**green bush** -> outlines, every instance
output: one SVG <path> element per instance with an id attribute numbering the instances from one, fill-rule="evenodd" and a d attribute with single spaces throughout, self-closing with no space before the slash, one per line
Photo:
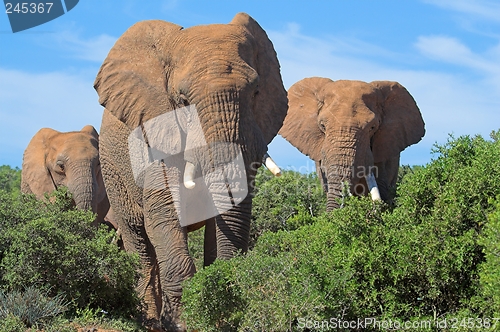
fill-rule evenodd
<path id="1" fill-rule="evenodd" d="M 183 313 L 192 328 L 196 328 L 206 331 L 234 331 L 239 324 L 240 318 L 239 316 L 244 304 L 241 297 L 240 290 L 233 278 L 236 275 L 228 269 L 235 268 L 226 261 L 218 260 L 213 264 L 203 270 L 203 278 L 197 278 L 198 274 L 195 274 L 196 281 L 190 283 L 191 286 L 184 293 L 183 302 L 184 300 Z M 196 320 L 191 319 L 197 316 Z"/>
<path id="2" fill-rule="evenodd" d="M 326 195 L 322 188 L 319 180 L 315 173 L 307 174 L 303 174 L 293 171 L 283 171 L 281 177 L 275 177 L 266 169 L 262 166 L 258 171 L 255 181 L 254 197 L 252 203 L 252 215 L 250 237 L 250 247 L 253 247 L 258 237 L 266 231 L 293 230 L 312 222 L 316 216 L 320 215 L 325 212 L 326 206 Z"/>
<path id="3" fill-rule="evenodd" d="M 500 317 L 500 197 L 498 197 L 494 203 L 496 210 L 489 215 L 488 222 L 480 238 L 480 243 L 484 246 L 485 262 L 480 265 L 479 277 L 480 291 L 478 295 L 475 299 L 476 304 L 479 310 L 484 316 L 493 317 Z"/>
<path id="4" fill-rule="evenodd" d="M 199 272 L 186 283 L 184 301 L 187 309 L 184 314 L 191 328 L 207 331 L 216 326 L 232 326 L 233 331 L 304 331 L 303 320 L 328 321 L 339 319 L 343 321 L 371 317 L 381 320 L 406 321 L 424 320 L 436 321 L 445 317 L 481 317 L 485 314 L 498 314 L 500 269 L 498 263 L 500 224 L 499 209 L 491 201 L 500 194 L 500 132 L 495 132 L 490 141 L 478 136 L 450 137 L 447 143 L 435 147 L 436 158 L 424 167 L 413 169 L 405 175 L 398 187 L 393 207 L 371 202 L 369 198 L 350 197 L 345 203 L 345 207 L 312 219 L 312 223 L 291 231 L 281 230 L 275 233 L 267 232 L 258 238 L 256 245 L 247 255 L 216 264 Z M 216 304 L 216 298 L 223 302 L 236 298 L 236 302 L 221 315 L 221 310 L 201 310 L 204 303 Z M 215 275 L 220 282 L 213 283 Z M 364 330 L 377 330 L 374 326 Z M 206 325 L 206 321 L 218 323 Z"/>
<path id="5" fill-rule="evenodd" d="M 0 168 L 0 190 L 3 190 L 13 195 L 13 196 L 17 196 L 20 194 L 21 174 L 21 170 L 18 168 L 12 168 L 7 165 L 2 165 Z"/>
<path id="6" fill-rule="evenodd" d="M 27 332 L 27 330 L 26 326 L 20 318 L 11 314 L 10 314 L 5 317 L 1 318 L 0 319 L 0 332 Z"/>
<path id="7" fill-rule="evenodd" d="M 48 202 L 37 201 L 33 196 L 22 196 L 16 199 L 5 193 L 0 192 L 0 271 L 1 285 L 10 291 L 21 290 L 28 286 L 35 285 L 51 290 L 49 295 L 54 296 L 61 293 L 71 302 L 72 308 L 101 308 L 113 314 L 133 313 L 138 303 L 134 290 L 137 279 L 138 258 L 119 250 L 113 242 L 115 236 L 114 232 L 109 232 L 104 226 L 98 229 L 90 225 L 95 216 L 90 212 L 77 210 L 72 207 L 70 195 L 63 189 L 54 194 Z"/>
<path id="8" fill-rule="evenodd" d="M 255 178 L 252 206 L 252 213 L 249 248 L 253 247 L 258 237 L 266 231 L 293 230 L 301 226 L 312 223 L 317 216 L 325 212 L 326 208 L 326 196 L 315 173 L 303 174 L 293 171 L 283 171 L 281 177 L 276 177 L 264 167 L 260 167 Z M 189 250 L 198 270 L 203 267 L 203 254 L 204 228 L 193 232 L 189 233 Z"/>

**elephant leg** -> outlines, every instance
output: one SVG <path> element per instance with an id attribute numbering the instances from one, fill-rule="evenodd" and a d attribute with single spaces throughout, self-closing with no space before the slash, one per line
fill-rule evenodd
<path id="1" fill-rule="evenodd" d="M 162 295 L 162 302 L 161 317 L 163 326 L 169 331 L 185 330 L 180 321 L 180 311 L 182 291 L 182 282 L 195 274 L 195 267 L 188 251 L 186 228 L 181 226 L 175 206 L 179 190 L 180 176 L 177 167 L 168 167 L 162 162 L 154 162 L 146 172 L 144 183 L 144 201 L 145 227 L 147 236 L 155 250 L 159 271 Z"/>
<path id="2" fill-rule="evenodd" d="M 140 259 L 139 280 L 136 289 L 137 295 L 141 299 L 144 310 L 144 323 L 150 327 L 160 330 L 161 288 L 159 282 L 158 265 L 157 267 L 155 252 L 146 235 L 144 220 L 143 208 L 140 206 L 141 188 L 136 185 L 131 168 L 126 166 L 131 164 L 128 159 L 127 128 L 113 117 L 107 115 L 106 110 L 101 127 L 100 146 L 100 156 L 103 176 L 108 195 L 110 205 L 112 206 L 118 228 L 121 233 L 124 249 L 130 253 L 137 253 Z"/>
<path id="3" fill-rule="evenodd" d="M 217 257 L 217 250 L 216 227 L 216 223 L 215 218 L 211 218 L 206 221 L 204 233 L 204 266 L 209 266 L 214 262 Z"/>
<path id="4" fill-rule="evenodd" d="M 124 249 L 130 253 L 137 253 L 140 259 L 140 277 L 136 289 L 137 294 L 142 300 L 145 311 L 144 321 L 146 325 L 154 326 L 159 325 L 160 319 L 160 309 L 162 305 L 161 298 L 161 290 L 159 282 L 159 275 L 156 260 L 155 252 L 150 242 L 147 237 L 143 220 L 142 208 L 136 202 L 135 197 L 130 197 L 129 192 L 120 180 L 120 176 L 116 172 L 113 176 L 116 181 L 112 187 L 110 195 L 111 204 L 115 207 L 116 222 L 120 231 Z"/>

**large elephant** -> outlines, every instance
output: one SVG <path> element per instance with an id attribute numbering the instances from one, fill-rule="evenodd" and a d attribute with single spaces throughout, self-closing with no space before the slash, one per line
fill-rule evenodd
<path id="1" fill-rule="evenodd" d="M 93 126 L 87 125 L 81 131 L 67 132 L 61 132 L 48 128 L 40 129 L 31 140 L 24 153 L 21 175 L 21 192 L 26 193 L 32 193 L 39 199 L 43 198 L 45 193 L 49 193 L 64 185 L 72 194 L 76 207 L 92 211 L 97 214 L 95 224 L 103 222 L 109 208 L 109 203 L 106 193 L 100 167 L 98 145 L 99 137 L 97 132 Z"/>
<path id="2" fill-rule="evenodd" d="M 420 141 L 425 132 L 422 116 L 414 100 L 407 90 L 397 82 L 383 81 L 366 82 L 346 80 L 333 81 L 327 78 L 313 77 L 296 82 L 288 91 L 289 109 L 280 134 L 303 153 L 315 161 L 317 172 L 327 193 L 327 211 L 339 207 L 339 200 L 343 195 L 350 194 L 361 195 L 370 193 L 387 201 L 391 187 L 395 186 L 399 167 L 400 153 L 407 147 Z M 350 193 L 343 192 L 345 182 L 349 184 Z"/>
<path id="3" fill-rule="evenodd" d="M 143 300 L 149 325 L 170 330 L 185 329 L 179 317 L 183 281 L 193 275 L 195 268 L 187 248 L 187 231 L 205 225 L 205 266 L 217 258 L 230 258 L 238 252 L 247 250 L 251 217 L 252 187 L 257 168 L 268 158 L 267 146 L 279 131 L 287 112 L 287 96 L 282 81 L 276 53 L 264 30 L 248 14 L 238 13 L 230 23 L 190 27 L 186 29 L 174 24 L 158 20 L 139 22 L 127 30 L 111 49 L 96 78 L 94 86 L 99 96 L 99 103 L 105 107 L 101 128 L 100 149 L 103 175 L 112 208 L 115 212 L 126 250 L 138 253 L 141 259 L 141 277 L 137 290 Z"/>

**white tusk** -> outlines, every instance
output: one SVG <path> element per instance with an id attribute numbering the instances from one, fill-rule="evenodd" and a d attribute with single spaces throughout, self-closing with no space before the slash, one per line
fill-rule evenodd
<path id="1" fill-rule="evenodd" d="M 196 185 L 194 181 L 195 171 L 196 169 L 195 165 L 190 162 L 186 162 L 185 170 L 183 179 L 184 185 L 187 189 L 193 189 Z"/>
<path id="2" fill-rule="evenodd" d="M 379 191 L 374 175 L 371 173 L 366 176 L 366 179 L 369 191 L 373 201 L 380 200 L 381 200 L 380 192 Z"/>
<path id="3" fill-rule="evenodd" d="M 263 162 L 265 165 L 273 174 L 274 175 L 278 177 L 281 176 L 281 171 L 280 169 L 268 154 L 266 153 L 263 158 Z"/>

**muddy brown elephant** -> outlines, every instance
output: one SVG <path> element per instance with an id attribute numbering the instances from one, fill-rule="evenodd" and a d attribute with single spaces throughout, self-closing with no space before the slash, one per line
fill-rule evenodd
<path id="1" fill-rule="evenodd" d="M 81 131 L 61 132 L 48 128 L 40 129 L 30 141 L 24 153 L 21 175 L 21 189 L 22 193 L 34 194 L 38 199 L 42 199 L 45 193 L 49 193 L 64 185 L 72 193 L 74 202 L 77 208 L 91 211 L 97 214 L 95 224 L 103 222 L 109 208 L 109 204 L 105 189 L 100 166 L 98 145 L 99 137 L 97 132 L 93 126 L 87 125 Z"/>
<path id="2" fill-rule="evenodd" d="M 313 77 L 304 79 L 291 86 L 288 92 L 289 104 L 288 114 L 280 131 L 281 135 L 302 152 L 315 161 L 317 171 L 327 195 L 327 211 L 338 207 L 342 197 L 347 194 L 361 195 L 371 193 L 374 199 L 381 198 L 387 201 L 391 189 L 396 183 L 401 151 L 407 147 L 420 141 L 425 132 L 423 119 L 414 99 L 402 85 L 396 82 L 384 81 L 376 81 L 369 83 L 359 81 L 343 80 L 333 81 L 327 78 Z M 349 184 L 348 192 L 343 192 L 345 183 Z"/>
<path id="3" fill-rule="evenodd" d="M 226 259 L 248 249 L 252 199 L 252 186 L 257 168 L 267 160 L 267 146 L 278 133 L 287 112 L 287 96 L 282 81 L 276 53 L 264 30 L 248 14 L 240 13 L 228 24 L 196 26 L 185 29 L 177 25 L 159 20 L 139 22 L 130 28 L 118 39 L 102 65 L 95 82 L 100 104 L 105 107 L 101 128 L 100 149 L 103 175 L 112 209 L 115 213 L 126 251 L 138 253 L 141 260 L 141 277 L 137 290 L 144 303 L 146 322 L 152 329 L 182 330 L 186 327 L 179 319 L 182 282 L 194 274 L 195 268 L 187 247 L 187 231 L 205 225 L 205 266 L 219 258 Z M 269 166 L 277 172 L 276 166 Z"/>

